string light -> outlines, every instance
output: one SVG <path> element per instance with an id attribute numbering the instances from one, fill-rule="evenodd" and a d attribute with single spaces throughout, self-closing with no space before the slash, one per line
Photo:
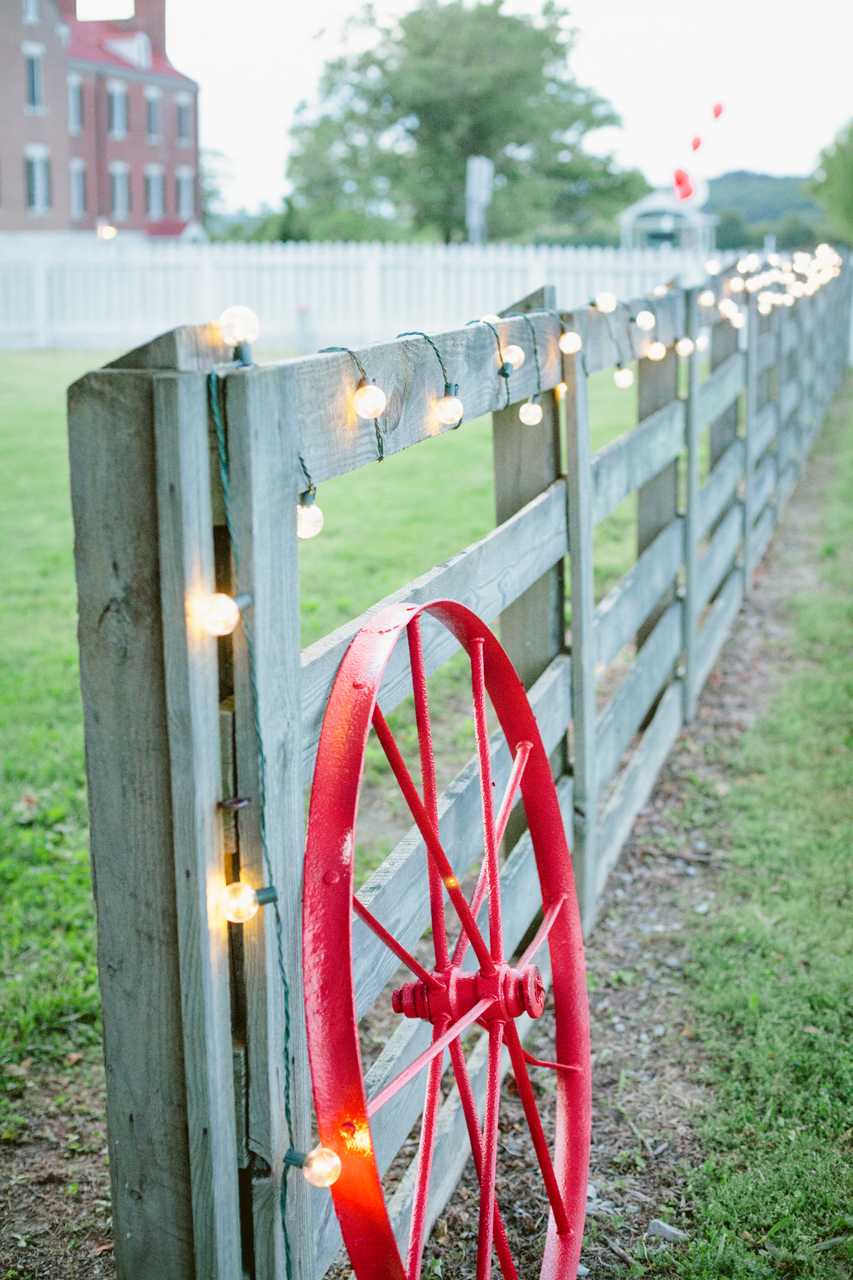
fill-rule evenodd
<path id="1" fill-rule="evenodd" d="M 491 324 L 495 324 L 499 323 L 501 318 L 494 314 L 486 314 L 481 317 L 481 323 Z"/>
<path id="2" fill-rule="evenodd" d="M 197 623 L 212 636 L 223 636 L 232 634 L 241 618 L 241 608 L 250 603 L 250 597 L 246 596 L 232 597 L 224 593 L 216 592 L 193 602 L 191 606 L 191 611 Z"/>
<path id="3" fill-rule="evenodd" d="M 460 424 L 464 413 L 464 407 L 461 401 L 456 395 L 458 388 L 456 384 L 445 384 L 445 395 L 435 404 L 435 411 L 440 423 L 449 426 L 456 426 Z"/>
<path id="4" fill-rule="evenodd" d="M 690 337 L 685 336 L 678 340 L 675 345 L 676 350 L 679 355 L 683 357 L 687 357 L 691 355 L 695 349 L 695 345 L 693 341 Z"/>
<path id="5" fill-rule="evenodd" d="M 740 329 L 744 327 L 746 323 L 746 318 L 742 313 L 738 312 L 737 314 L 731 317 L 731 324 L 736 329 Z"/>
<path id="6" fill-rule="evenodd" d="M 222 892 L 223 915 L 232 923 L 244 923 L 255 916 L 259 908 L 258 896 L 254 887 L 244 882 L 238 881 L 225 886 Z"/>
<path id="7" fill-rule="evenodd" d="M 106 241 L 112 240 L 118 235 L 118 231 L 116 227 L 110 224 L 105 220 L 99 220 L 96 229 L 96 234 L 98 239 Z"/>
<path id="8" fill-rule="evenodd" d="M 623 367 L 620 363 L 614 371 L 613 379 L 617 388 L 622 389 L 628 389 L 633 385 L 634 379 L 633 370 Z"/>
<path id="9" fill-rule="evenodd" d="M 794 305 L 795 299 L 790 293 L 786 293 L 786 294 L 782 296 L 782 301 L 783 305 L 789 307 Z"/>
<path id="10" fill-rule="evenodd" d="M 251 345 L 257 340 L 260 330 L 260 322 L 254 311 L 244 305 L 234 305 L 224 310 L 220 316 L 218 323 L 223 343 L 228 346 L 236 348 L 245 345 Z"/>
<path id="11" fill-rule="evenodd" d="M 716 300 L 716 296 L 713 290 L 704 290 L 699 293 L 697 300 L 699 306 L 705 308 L 714 307 Z"/>
<path id="12" fill-rule="evenodd" d="M 557 394 L 558 398 L 562 399 L 567 395 L 568 389 L 567 383 L 563 382 L 560 382 L 555 389 Z"/>
<path id="13" fill-rule="evenodd" d="M 313 1186 L 321 1188 L 333 1185 L 341 1175 L 341 1161 L 337 1153 L 328 1148 L 318 1145 L 304 1157 L 302 1168 L 305 1179 Z"/>
<path id="14" fill-rule="evenodd" d="M 723 316 L 727 318 L 732 319 L 735 315 L 739 314 L 739 308 L 737 303 L 730 298 L 722 298 L 718 304 L 718 309 Z"/>
<path id="15" fill-rule="evenodd" d="M 316 536 L 322 531 L 324 524 L 324 516 L 318 505 L 313 501 L 309 503 L 301 503 L 297 505 L 297 525 L 296 529 L 297 537 L 303 540 L 307 540 Z"/>
<path id="16" fill-rule="evenodd" d="M 745 287 L 745 282 L 742 276 L 737 275 L 730 278 L 730 288 L 732 293 L 743 292 Z"/>
<path id="17" fill-rule="evenodd" d="M 362 377 L 353 396 L 353 406 L 358 416 L 366 420 L 374 420 L 383 414 L 387 405 L 387 398 L 384 391 L 374 381 L 368 382 L 366 377 Z"/>
<path id="18" fill-rule="evenodd" d="M 542 420 L 543 416 L 543 410 L 541 405 L 531 396 L 528 400 L 521 405 L 519 411 L 519 417 L 523 424 L 530 426 L 538 425 Z"/>
<path id="19" fill-rule="evenodd" d="M 581 335 L 574 331 L 566 331 L 561 334 L 559 341 L 560 350 L 565 354 L 574 354 L 580 351 L 582 347 L 582 342 Z"/>
<path id="20" fill-rule="evenodd" d="M 503 354 L 505 361 L 512 365 L 513 369 L 517 370 L 524 364 L 525 358 L 525 353 L 522 348 L 515 344 L 511 344 L 503 348 Z"/>
<path id="21" fill-rule="evenodd" d="M 651 311 L 645 310 L 641 310 L 635 318 L 635 322 L 642 331 L 649 332 L 655 327 L 656 321 L 655 315 Z"/>
<path id="22" fill-rule="evenodd" d="M 664 343 L 659 341 L 654 341 L 648 348 L 645 354 L 648 359 L 655 361 L 659 361 L 665 358 L 667 349 Z"/>
<path id="23" fill-rule="evenodd" d="M 750 269 L 748 266 L 748 259 L 745 257 L 737 261 L 737 271 L 746 274 Z"/>
<path id="24" fill-rule="evenodd" d="M 666 296 L 669 292 L 669 287 L 665 284 L 659 284 L 651 290 L 651 294 L 653 297 L 662 298 Z"/>
<path id="25" fill-rule="evenodd" d="M 695 345 L 697 351 L 702 352 L 706 351 L 709 347 L 710 341 L 709 337 L 706 333 L 702 333 L 697 336 Z"/>
<path id="26" fill-rule="evenodd" d="M 705 271 L 710 276 L 715 276 L 719 274 L 721 270 L 721 262 L 717 259 L 711 259 L 705 262 Z"/>
<path id="27" fill-rule="evenodd" d="M 604 291 L 596 296 L 594 304 L 601 312 L 608 314 L 612 313 L 616 310 L 618 303 L 616 298 L 612 293 Z"/>
<path id="28" fill-rule="evenodd" d="M 749 253 L 746 258 L 746 270 L 750 272 L 755 272 L 761 267 L 761 259 L 757 253 Z"/>

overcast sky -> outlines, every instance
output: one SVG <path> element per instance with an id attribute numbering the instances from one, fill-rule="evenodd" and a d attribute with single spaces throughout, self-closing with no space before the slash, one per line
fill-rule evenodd
<path id="1" fill-rule="evenodd" d="M 853 115 L 853 3 L 849 0 L 575 0 L 571 6 L 578 37 L 571 64 L 578 79 L 612 101 L 624 121 L 624 129 L 601 131 L 590 149 L 612 150 L 623 166 L 639 166 L 653 184 L 667 184 L 677 164 L 705 177 L 740 168 L 777 174 L 807 174 L 815 167 L 819 151 Z M 231 176 L 224 190 L 229 208 L 279 206 L 283 194 L 288 130 L 299 100 L 313 95 L 324 59 L 336 51 L 342 21 L 361 6 L 353 0 L 246 0 L 167 0 L 170 56 L 178 68 L 201 82 L 201 145 L 226 155 Z M 379 11 L 405 11 L 407 0 L 380 0 Z M 710 107 L 718 99 L 726 105 L 722 119 L 714 123 Z M 688 147 L 694 133 L 705 139 L 695 158 Z M 511 0 L 512 8 L 534 8 L 533 0 Z"/>

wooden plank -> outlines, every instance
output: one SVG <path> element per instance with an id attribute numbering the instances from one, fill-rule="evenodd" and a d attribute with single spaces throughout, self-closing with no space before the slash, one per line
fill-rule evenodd
<path id="1" fill-rule="evenodd" d="M 677 573 L 683 558 L 683 525 L 681 517 L 676 517 L 643 554 L 632 568 L 595 608 L 595 647 L 597 668 L 602 671 L 611 664 L 642 622 L 649 614 Z"/>
<path id="2" fill-rule="evenodd" d="M 718 654 L 730 631 L 743 598 L 743 578 L 739 569 L 734 569 L 729 575 L 710 611 L 697 638 L 697 662 L 696 671 L 697 686 L 700 691 L 707 680 Z"/>
<path id="3" fill-rule="evenodd" d="M 532 844 L 529 835 L 524 833 L 501 871 L 502 900 L 505 905 L 503 925 L 507 955 L 517 947 L 541 906 L 541 895 Z M 371 1122 L 372 1138 L 380 1173 L 384 1175 L 423 1108 L 424 1077 L 418 1077 L 396 1095 Z M 429 1045 L 431 1034 L 429 1024 L 404 1020 L 398 1026 L 380 1056 L 366 1075 L 365 1082 L 369 1098 L 374 1096 Z M 324 1274 L 341 1245 L 340 1233 L 329 1193 L 324 1193 L 315 1212 L 317 1247 L 317 1280 Z M 558 784 L 558 794 L 565 824 L 570 827 L 572 815 L 572 782 L 565 776 Z M 437 1151 L 445 1168 L 447 1153 L 445 1141 L 441 1140 Z M 454 1137 L 452 1144 L 455 1151 L 467 1140 L 464 1132 Z M 465 968 L 475 967 L 476 961 L 470 951 Z M 485 905 L 480 920 L 487 933 Z"/>
<path id="4" fill-rule="evenodd" d="M 754 465 L 760 459 L 777 434 L 778 423 L 780 419 L 776 402 L 770 401 L 758 412 L 752 425 L 751 455 Z"/>
<path id="5" fill-rule="evenodd" d="M 794 377 L 787 380 L 779 390 L 778 403 L 779 420 L 781 424 L 785 425 L 799 403 L 800 391 L 798 380 Z"/>
<path id="6" fill-rule="evenodd" d="M 598 890 L 599 896 L 603 891 L 610 871 L 615 864 L 637 814 L 647 801 L 661 767 L 678 736 L 682 723 L 682 695 L 679 681 L 674 681 L 665 692 L 643 737 L 621 777 L 601 816 L 599 841 Z"/>
<path id="7" fill-rule="evenodd" d="M 597 727 L 597 773 L 602 790 L 619 766 L 620 759 L 670 674 L 682 647 L 682 603 L 676 600 L 661 618 L 649 636 L 629 670 L 599 716 Z"/>
<path id="8" fill-rule="evenodd" d="M 716 530 L 704 554 L 697 566 L 697 584 L 696 603 L 697 609 L 701 610 L 716 590 L 735 556 L 743 535 L 743 511 L 740 504 L 736 503 L 731 507 Z"/>
<path id="9" fill-rule="evenodd" d="M 798 307 L 796 306 L 783 317 L 781 332 L 781 356 L 786 356 L 798 346 L 801 335 L 798 314 L 797 316 Z"/>
<path id="10" fill-rule="evenodd" d="M 566 422 L 567 491 L 572 620 L 571 624 L 574 809 L 572 859 L 582 922 L 594 916 L 596 888 L 596 825 L 597 793 L 595 738 L 596 710 L 596 648 L 593 552 L 592 486 L 588 381 L 584 359 L 578 354 L 564 356 L 564 374 L 567 390 L 565 402 Z"/>
<path id="11" fill-rule="evenodd" d="M 798 447 L 798 431 L 795 423 L 791 423 L 780 431 L 777 446 L 777 465 L 780 473 L 785 471 L 789 463 L 796 455 Z"/>
<path id="12" fill-rule="evenodd" d="M 156 377 L 154 387 L 161 600 L 174 822 L 174 857 L 180 957 L 180 973 L 196 1267 L 199 1274 L 222 1280 L 239 1280 L 242 1275 L 229 977 L 228 926 L 220 903 L 226 881 L 223 833 L 216 806 L 221 794 L 217 641 L 194 620 L 192 605 L 215 591 L 213 532 L 208 464 L 207 395 L 204 376 L 162 373 Z"/>
<path id="13" fill-rule="evenodd" d="M 583 341 L 584 363 L 587 375 L 609 368 L 618 362 L 627 362 L 642 357 L 652 341 L 659 340 L 669 346 L 685 332 L 684 290 L 673 288 L 662 298 L 647 296 L 619 303 L 615 311 L 606 315 L 593 306 L 562 313 L 562 318 L 580 333 Z M 656 318 L 656 325 L 651 333 L 639 330 L 632 320 L 642 310 L 652 311 Z"/>
<path id="14" fill-rule="evenodd" d="M 639 487 L 637 497 L 637 553 L 638 559 L 678 513 L 678 464 L 675 458 Z M 638 401 L 640 422 L 670 405 L 678 397 L 678 357 L 673 347 L 669 348 L 663 360 L 641 359 L 638 366 Z M 648 616 L 640 625 L 637 632 L 637 647 L 641 647 L 661 615 L 674 599 L 675 585 L 674 580 Z"/>
<path id="15" fill-rule="evenodd" d="M 738 486 L 743 470 L 744 445 L 742 440 L 735 440 L 729 447 L 711 472 L 705 484 L 699 492 L 699 515 L 697 533 L 697 539 L 702 539 L 729 504 Z"/>
<path id="16" fill-rule="evenodd" d="M 776 481 L 776 467 L 777 459 L 775 454 L 767 454 L 755 470 L 753 494 L 754 511 L 758 514 L 762 512 L 775 487 Z"/>
<path id="17" fill-rule="evenodd" d="M 592 457 L 593 509 L 593 524 L 599 523 L 629 495 L 656 475 L 679 454 L 684 445 L 685 403 L 676 399 L 650 415 L 636 429 L 614 441 Z"/>
<path id="18" fill-rule="evenodd" d="M 279 899 L 242 926 L 249 1075 L 248 1144 L 252 1154 L 252 1188 L 256 1272 L 267 1280 L 285 1280 L 288 1266 L 281 1220 L 280 1191 L 284 1156 L 289 1147 L 307 1151 L 311 1144 L 311 1101 L 302 994 L 301 903 L 303 848 L 302 720 L 299 657 L 299 592 L 295 502 L 288 510 L 282 499 L 298 488 L 298 432 L 291 418 L 279 417 L 274 384 L 245 369 L 225 377 L 225 409 L 237 575 L 235 589 L 253 600 L 234 636 L 234 708 L 238 789 L 252 803 L 237 814 L 241 878 L 257 887 L 273 884 Z M 309 1186 L 297 1172 L 287 1175 L 287 1225 L 293 1274 L 299 1280 L 314 1276 Z M 290 1065 L 289 1105 L 293 1128 L 288 1132 L 286 1060 Z M 252 639 L 253 661 L 246 642 Z"/>
<path id="19" fill-rule="evenodd" d="M 758 339 L 757 358 L 757 372 L 759 376 L 777 362 L 779 348 L 778 333 L 774 330 L 760 335 Z"/>
<path id="20" fill-rule="evenodd" d="M 683 671 L 682 691 L 683 697 L 683 718 L 687 723 L 693 720 L 696 708 L 694 671 L 695 659 L 696 618 L 695 596 L 698 543 L 702 535 L 701 528 L 703 510 L 699 486 L 701 439 L 698 418 L 700 391 L 700 354 L 695 347 L 688 359 L 685 434 L 686 453 L 684 483 L 684 602 L 680 618 L 682 633 Z M 698 302 L 699 288 L 687 290 L 687 333 L 695 342 L 700 332 L 701 320 Z"/>
<path id="21" fill-rule="evenodd" d="M 405 947 L 412 947 L 429 923 L 429 905 L 427 889 L 427 855 L 419 833 L 413 827 L 358 893 L 360 900 Z M 439 830 L 443 845 L 458 877 L 462 877 L 482 850 L 482 827 L 479 776 L 476 760 L 470 760 L 439 799 Z M 560 654 L 528 693 L 548 753 L 553 752 L 569 724 L 571 664 L 567 656 Z M 353 921 L 354 977 L 357 1016 L 361 1018 L 396 971 L 398 961 L 361 921 Z M 491 739 L 492 770 L 497 792 L 501 793 L 509 776 L 512 761 L 500 730 Z"/>
<path id="22" fill-rule="evenodd" d="M 753 562 L 753 529 L 756 513 L 754 498 L 754 468 L 758 458 L 756 435 L 760 405 L 760 388 L 758 372 L 758 354 L 761 316 L 758 310 L 756 294 L 751 294 L 749 300 L 747 335 L 747 372 L 745 437 L 745 456 L 743 494 L 743 557 L 744 591 L 747 596 L 752 586 L 750 566 Z"/>
<path id="23" fill-rule="evenodd" d="M 565 481 L 559 480 L 483 539 L 385 598 L 359 617 L 310 646 L 302 653 L 303 722 L 303 776 L 311 776 L 327 701 L 340 662 L 355 635 L 372 615 L 401 600 L 419 604 L 437 598 L 453 598 L 490 622 L 565 555 L 567 546 Z M 381 686 L 380 703 L 384 711 L 389 711 L 412 692 L 406 646 L 398 646 L 392 655 Z M 447 629 L 427 617 L 422 624 L 425 662 L 428 675 L 444 663 L 460 647 Z"/>
<path id="24" fill-rule="evenodd" d="M 169 745 L 161 616 L 152 376 L 148 372 L 107 370 L 80 378 L 68 392 L 71 492 L 74 519 L 81 685 L 85 725 L 92 875 L 97 914 L 99 975 L 106 1065 L 106 1104 L 116 1271 L 121 1280 L 196 1280 L 180 989 Z"/>
<path id="25" fill-rule="evenodd" d="M 124 354 L 104 367 L 108 369 L 125 369 L 172 370 L 184 372 L 206 372 L 218 365 L 233 363 L 234 349 L 223 344 L 217 323 L 201 326 L 184 325 L 160 335 L 142 346 Z"/>
<path id="26" fill-rule="evenodd" d="M 766 508 L 754 527 L 754 537 L 752 547 L 752 555 L 751 568 L 755 569 L 760 563 L 763 558 L 776 526 L 777 512 L 774 504 Z"/>
<path id="27" fill-rule="evenodd" d="M 700 431 L 710 427 L 732 404 L 745 388 L 745 359 L 743 353 L 736 351 L 718 368 L 709 377 L 701 386 L 699 399 L 698 422 Z"/>
<path id="28" fill-rule="evenodd" d="M 262 394 L 275 421 L 286 416 L 299 427 L 299 450 L 313 479 L 318 484 L 372 462 L 379 458 L 375 421 L 358 418 L 353 407 L 353 395 L 360 377 L 353 358 L 343 351 L 304 357 L 250 369 L 247 376 L 263 385 Z M 370 380 L 375 380 L 386 394 L 387 408 L 377 421 L 385 457 L 452 428 L 438 422 L 434 406 L 445 392 L 439 363 L 426 341 L 415 336 L 356 350 Z M 433 336 L 464 407 L 463 423 L 506 406 L 507 382 L 498 375 L 499 361 L 496 339 L 487 324 L 477 324 Z M 511 402 L 517 402 L 537 392 L 537 376 L 530 331 L 524 319 L 507 319 L 496 325 L 503 348 L 515 343 L 527 353 L 524 364 L 508 378 Z M 555 314 L 535 311 L 530 318 L 537 334 L 542 390 L 551 390 L 560 382 L 559 323 Z M 294 495 L 304 483 L 301 473 L 293 478 Z"/>

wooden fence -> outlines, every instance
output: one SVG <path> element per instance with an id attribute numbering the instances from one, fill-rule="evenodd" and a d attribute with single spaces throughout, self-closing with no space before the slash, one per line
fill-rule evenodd
<path id="1" fill-rule="evenodd" d="M 301 652 L 295 510 L 306 467 L 317 484 L 377 460 L 376 428 L 353 414 L 353 361 L 341 352 L 256 367 L 236 367 L 213 329 L 178 329 L 78 381 L 68 395 L 94 884 L 97 903 L 116 1264 L 120 1280 L 285 1280 L 320 1280 L 341 1242 L 329 1197 L 290 1170 L 284 1235 L 279 1206 L 284 1153 L 311 1145 L 311 1102 L 302 1013 L 300 913 L 304 786 L 310 781 L 325 704 L 341 657 L 367 615 Z M 562 355 L 552 291 L 543 289 L 509 310 L 529 315 L 500 322 L 501 341 L 531 351 L 531 324 L 537 340 L 545 416 L 537 427 L 520 423 L 517 403 L 538 390 L 534 358 L 510 376 L 510 408 L 491 330 L 481 323 L 435 337 L 470 419 L 493 412 L 496 529 L 389 598 L 419 602 L 447 595 L 500 624 L 501 639 L 521 674 L 554 762 L 587 927 L 610 869 L 712 667 L 843 374 L 849 345 L 850 277 L 847 267 L 813 295 L 761 316 L 753 296 L 743 336 L 690 289 L 619 306 L 611 316 L 591 307 L 561 318 L 584 339 L 580 354 Z M 405 338 L 357 353 L 389 398 L 378 424 L 386 456 L 437 434 L 438 363 L 422 339 Z M 429 923 L 425 850 L 412 831 L 359 893 L 374 914 L 409 947 Z M 637 357 L 640 425 L 591 457 L 587 384 L 591 374 Z M 593 596 L 594 526 L 637 491 L 637 563 L 601 601 Z M 468 765 L 444 793 L 439 808 L 442 839 L 459 877 L 480 855 L 477 770 Z M 522 833 L 503 866 L 509 951 L 540 909 L 530 841 Z M 456 1092 L 441 1109 L 430 1224 L 451 1192 L 468 1150 Z M 373 1125 L 378 1162 L 386 1170 L 419 1116 L 423 1090 L 416 1080 L 379 1113 Z M 251 596 L 242 627 L 218 642 L 197 627 L 187 603 L 216 589 Z M 396 962 L 356 919 L 354 933 L 359 1018 L 390 979 Z M 219 907 L 222 887 L 237 875 L 257 886 L 275 884 L 279 901 L 242 926 L 228 926 Z M 405 1019 L 367 1078 L 371 1094 L 421 1051 L 428 1027 Z M 689 356 L 681 395 L 675 341 L 700 329 L 711 324 L 710 375 L 700 382 L 701 355 Z M 410 693 L 409 663 L 398 650 L 379 699 L 386 713 Z M 427 672 L 444 664 L 457 647 L 448 631 L 423 625 Z M 603 676 L 619 654 L 627 672 L 602 708 L 595 705 Z M 216 371 L 228 467 L 222 469 L 208 381 Z M 502 736 L 495 735 L 492 768 L 499 793 L 511 766 Z M 405 1177 L 390 1208 L 403 1230 L 413 1184 Z M 568 555 L 571 585 L 571 648 L 566 643 L 564 565 Z M 632 323 L 641 307 L 657 316 L 651 336 Z M 484 1087 L 485 1052 L 474 1051 L 474 1087 Z M 645 357 L 651 339 L 667 345 L 662 361 Z M 228 797 L 250 798 L 238 813 L 218 806 Z"/>

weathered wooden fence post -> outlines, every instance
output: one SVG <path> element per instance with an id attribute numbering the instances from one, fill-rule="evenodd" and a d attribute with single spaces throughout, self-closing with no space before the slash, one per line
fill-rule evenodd
<path id="1" fill-rule="evenodd" d="M 696 644 L 698 615 L 697 596 L 697 556 L 700 522 L 699 499 L 700 431 L 700 371 L 701 353 L 695 346 L 699 333 L 698 288 L 685 291 L 685 333 L 695 344 L 688 360 L 685 429 L 686 462 L 684 524 L 684 574 L 685 580 L 682 616 L 682 648 L 684 663 L 683 690 L 683 715 L 686 723 L 691 722 L 695 715 L 699 691 L 696 678 Z"/>

